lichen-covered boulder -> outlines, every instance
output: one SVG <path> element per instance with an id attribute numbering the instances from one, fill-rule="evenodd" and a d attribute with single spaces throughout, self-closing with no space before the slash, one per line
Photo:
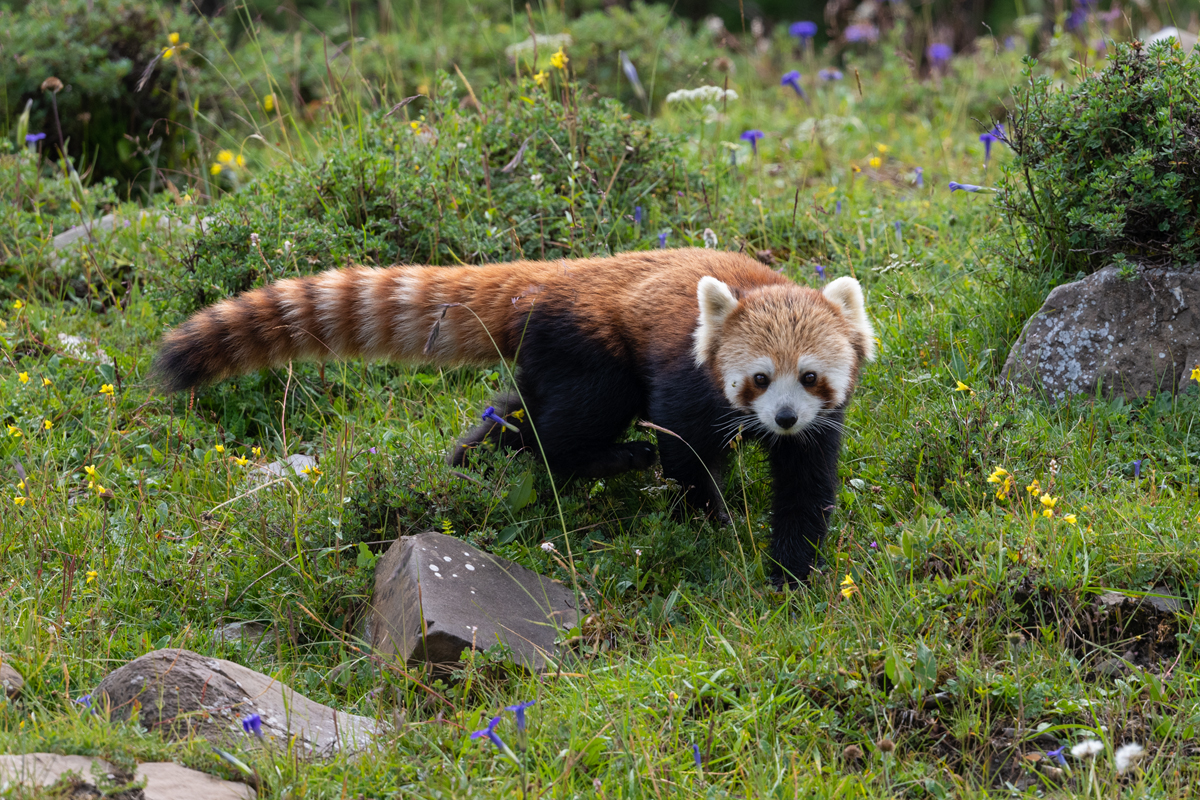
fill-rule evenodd
<path id="1" fill-rule="evenodd" d="M 1002 376 L 1013 384 L 1030 386 L 1056 401 L 1072 395 L 1101 393 L 1131 399 L 1165 391 L 1182 391 L 1196 385 L 1191 376 L 1200 363 L 1200 269 L 1146 269 L 1128 279 L 1112 266 L 1075 282 L 1059 286 L 1051 292 L 1040 310 L 1031 318 L 1009 355 Z"/>

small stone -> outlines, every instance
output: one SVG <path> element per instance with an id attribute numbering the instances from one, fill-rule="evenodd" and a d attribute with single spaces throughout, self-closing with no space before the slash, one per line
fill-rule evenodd
<path id="1" fill-rule="evenodd" d="M 38 752 L 20 755 L 0 755 L 0 793 L 6 792 L 11 786 L 31 786 L 38 787 L 52 785 L 68 774 L 73 774 L 92 784 L 95 775 L 106 775 L 115 773 L 115 768 L 107 762 L 89 757 Z"/>
<path id="2" fill-rule="evenodd" d="M 339 711 L 312 701 L 273 678 L 230 661 L 206 657 L 188 650 L 168 649 L 148 653 L 110 673 L 92 692 L 92 708 L 119 720 L 130 719 L 136 702 L 139 722 L 147 728 L 160 730 L 171 739 L 195 735 L 215 741 L 248 741 L 239 720 L 255 713 L 261 717 L 264 735 L 286 744 L 294 737 L 298 746 L 316 755 L 362 750 L 382 728 L 372 719 Z"/>
<path id="3" fill-rule="evenodd" d="M 7 698 L 15 699 L 22 689 L 25 683 L 23 677 L 11 663 L 9 655 L 0 650 L 0 689 Z"/>
<path id="4" fill-rule="evenodd" d="M 244 784 L 229 781 L 170 762 L 153 762 L 138 765 L 135 778 L 147 781 L 143 790 L 144 800 L 253 800 L 256 796 L 255 789 Z"/>
<path id="5" fill-rule="evenodd" d="M 464 649 L 485 650 L 500 642 L 511 648 L 514 661 L 536 672 L 557 662 L 556 640 L 560 630 L 573 628 L 579 620 L 574 595 L 565 587 L 516 564 L 471 547 L 459 539 L 435 531 L 399 539 L 377 562 L 369 634 L 376 654 L 401 656 L 407 664 L 425 661 L 437 664 L 458 663 Z M 442 570 L 448 560 L 454 563 L 456 571 Z"/>

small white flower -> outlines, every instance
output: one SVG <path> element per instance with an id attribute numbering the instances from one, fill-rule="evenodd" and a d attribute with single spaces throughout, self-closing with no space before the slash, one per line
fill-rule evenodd
<path id="1" fill-rule="evenodd" d="M 1138 760 L 1145 755 L 1145 749 L 1139 744 L 1135 742 L 1130 742 L 1119 747 L 1115 753 L 1115 763 L 1118 774 L 1124 774 Z"/>
<path id="2" fill-rule="evenodd" d="M 718 238 L 714 231 L 710 227 L 703 230 L 703 238 L 705 249 L 716 249 L 718 242 Z"/>
<path id="3" fill-rule="evenodd" d="M 459 142 L 456 144 L 456 148 L 460 150 L 466 149 L 468 145 L 467 144 L 466 142 Z"/>
<path id="4" fill-rule="evenodd" d="M 531 182 L 535 188 L 540 187 L 544 181 L 544 176 L 540 173 L 535 173 L 530 176 Z"/>
<path id="5" fill-rule="evenodd" d="M 259 244 L 259 238 L 257 233 L 251 233 L 250 238 L 252 246 L 257 247 Z"/>
<path id="6" fill-rule="evenodd" d="M 639 558 L 642 554 L 642 550 L 640 549 L 635 549 L 635 555 Z"/>
<path id="7" fill-rule="evenodd" d="M 285 256 L 289 256 L 293 245 L 290 240 L 285 240 L 283 243 L 283 247 L 282 249 Z"/>
<path id="8" fill-rule="evenodd" d="M 556 552 L 556 548 L 554 544 L 548 541 L 547 541 L 540 544 L 541 549 L 547 553 Z"/>
<path id="9" fill-rule="evenodd" d="M 1103 751 L 1104 747 L 1103 743 L 1097 740 L 1091 739 L 1082 742 L 1072 747 L 1071 754 L 1077 758 L 1091 758 Z"/>

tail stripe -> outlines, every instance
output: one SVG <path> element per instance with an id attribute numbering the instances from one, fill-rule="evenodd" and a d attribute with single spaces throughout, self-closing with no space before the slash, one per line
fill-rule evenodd
<path id="1" fill-rule="evenodd" d="M 413 269 L 400 269 L 392 278 L 392 303 L 394 310 L 391 318 L 393 350 L 401 358 L 418 358 L 433 320 L 426 321 L 422 312 L 424 298 L 420 278 Z"/>
<path id="2" fill-rule="evenodd" d="M 357 301 L 362 310 L 361 318 L 357 337 L 365 357 L 372 358 L 387 355 L 388 343 L 388 318 L 392 311 L 389 300 L 387 275 L 385 270 L 373 269 L 366 273 L 360 287 Z"/>
<path id="3" fill-rule="evenodd" d="M 348 351 L 348 331 L 346 327 L 350 320 L 350 316 L 344 306 L 344 297 L 353 293 L 346 291 L 355 284 L 355 270 L 348 270 L 342 276 L 333 271 L 326 271 L 315 278 L 316 309 L 315 326 L 323 352 L 319 357 L 326 359 Z"/>

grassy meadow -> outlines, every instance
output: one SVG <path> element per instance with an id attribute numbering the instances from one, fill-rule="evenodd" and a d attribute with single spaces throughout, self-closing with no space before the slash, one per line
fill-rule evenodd
<path id="1" fill-rule="evenodd" d="M 165 758 L 236 780 L 242 775 L 202 741 L 172 743 L 131 723 L 112 723 L 75 702 L 118 665 L 157 648 L 182 647 L 265 671 L 316 700 L 393 725 L 374 749 L 312 762 L 284 743 L 247 741 L 236 754 L 258 773 L 262 797 L 1006 797 L 1185 798 L 1200 792 L 1200 500 L 1200 380 L 1183 393 L 1132 402 L 1081 397 L 1055 405 L 998 379 L 1009 348 L 1050 287 L 1066 280 L 993 205 L 991 193 L 1012 153 L 979 137 L 1005 118 L 1026 52 L 1040 53 L 1032 71 L 1070 86 L 1104 65 L 1104 53 L 1048 15 L 1052 36 L 982 38 L 944 64 L 927 60 L 918 8 L 877 43 L 814 46 L 775 31 L 718 31 L 645 5 L 565 17 L 562 9 L 491 9 L 466 3 L 407 10 L 321 38 L 275 31 L 245 12 L 234 34 L 192 15 L 182 42 L 167 10 L 149 46 L 178 135 L 168 169 L 141 138 L 107 179 L 91 155 L 71 166 L 30 135 L 47 129 L 52 89 L 0 145 L 0 648 L 28 681 L 21 697 L 0 704 L 0 751 L 96 754 L 118 764 Z M 880 346 L 848 410 L 840 493 L 820 573 L 798 591 L 777 592 L 767 582 L 768 469 L 754 446 L 736 447 L 725 489 L 732 526 L 674 517 L 675 494 L 656 471 L 561 485 L 529 455 L 498 456 L 464 480 L 442 458 L 510 378 L 505 368 L 444 370 L 358 362 L 294 365 L 180 396 L 163 396 L 147 378 L 158 337 L 193 310 L 252 285 L 347 263 L 473 264 L 518 258 L 557 258 L 706 243 L 754 254 L 805 286 L 850 274 L 862 282 Z M 559 672 L 529 676 L 494 651 L 471 654 L 451 677 L 373 657 L 361 638 L 376 558 L 399 535 L 437 528 L 575 587 L 589 613 L 562 641 L 569 654 Z M 1107 610 L 1098 598 L 1108 593 L 1184 599 L 1182 612 Z M 298 452 L 317 458 L 315 470 L 263 485 L 255 468 Z M 58 251 L 52 237 L 110 212 L 120 224 Z M 223 641 L 217 629 L 237 621 L 265 623 L 269 642 Z M 471 735 L 495 716 L 511 755 Z M 532 700 L 523 732 L 503 707 Z M 1070 753 L 1088 739 L 1104 744 L 1092 758 Z M 1145 748 L 1133 763 L 1114 755 L 1129 742 Z M 709 85 L 711 97 L 668 94 Z M 949 191 L 951 180 L 986 191 Z"/>

